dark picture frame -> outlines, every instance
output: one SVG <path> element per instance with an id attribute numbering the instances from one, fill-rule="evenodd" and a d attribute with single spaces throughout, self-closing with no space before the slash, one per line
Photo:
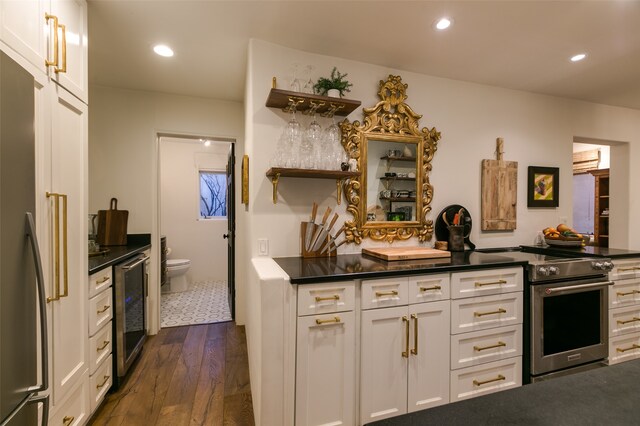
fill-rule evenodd
<path id="1" fill-rule="evenodd" d="M 559 168 L 553 167 L 528 166 L 527 207 L 559 207 Z"/>

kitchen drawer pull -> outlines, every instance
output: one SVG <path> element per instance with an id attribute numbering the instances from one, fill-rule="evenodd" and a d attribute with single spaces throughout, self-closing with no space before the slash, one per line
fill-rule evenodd
<path id="1" fill-rule="evenodd" d="M 508 311 L 502 308 L 499 308 L 499 309 L 495 311 L 485 312 L 474 312 L 474 316 L 476 317 L 480 317 L 488 315 L 500 314 L 505 313 Z"/>
<path id="2" fill-rule="evenodd" d="M 103 350 L 109 345 L 110 341 L 106 341 L 106 339 L 101 346 L 97 348 L 97 352 L 99 352 Z"/>
<path id="3" fill-rule="evenodd" d="M 414 321 L 414 347 L 415 348 L 411 349 L 411 354 L 416 355 L 418 355 L 418 318 L 417 314 L 411 314 L 411 317 Z"/>
<path id="4" fill-rule="evenodd" d="M 392 290 L 390 291 L 376 291 L 375 293 L 376 297 L 389 296 L 394 296 L 398 295 L 398 291 L 396 290 Z"/>
<path id="5" fill-rule="evenodd" d="M 441 290 L 443 288 L 439 285 L 434 285 L 436 286 L 428 287 L 420 287 L 420 292 L 433 291 Z"/>
<path id="6" fill-rule="evenodd" d="M 102 284 L 108 281 L 109 281 L 110 277 L 108 276 L 106 276 L 101 279 L 102 280 L 98 280 L 97 279 L 96 284 Z"/>
<path id="7" fill-rule="evenodd" d="M 481 347 L 477 346 L 474 346 L 474 350 L 480 352 L 484 350 L 492 349 L 494 348 L 501 347 L 505 347 L 506 345 L 506 343 L 499 341 L 498 343 L 493 345 Z"/>
<path id="8" fill-rule="evenodd" d="M 505 280 L 496 280 L 498 281 L 484 282 L 475 282 L 475 286 L 478 287 L 480 287 L 490 285 L 500 285 L 505 284 L 508 282 Z"/>
<path id="9" fill-rule="evenodd" d="M 640 292 L 639 290 L 632 290 L 628 292 L 617 292 L 616 294 L 619 296 L 626 296 L 635 294 Z"/>
<path id="10" fill-rule="evenodd" d="M 106 312 L 110 307 L 110 305 L 104 305 L 102 309 L 97 310 L 97 314 L 100 314 Z"/>
<path id="11" fill-rule="evenodd" d="M 340 323 L 341 321 L 340 317 L 337 317 L 337 316 L 332 319 L 327 319 L 323 320 L 317 319 L 315 321 L 317 325 L 320 325 L 332 323 Z"/>
<path id="12" fill-rule="evenodd" d="M 409 347 L 410 327 L 409 320 L 406 315 L 402 317 L 402 322 L 406 322 L 405 348 L 405 349 L 402 353 L 402 357 L 407 358 L 408 358 L 409 354 Z"/>
<path id="13" fill-rule="evenodd" d="M 49 20 L 53 20 L 53 60 L 45 59 L 45 66 L 52 66 L 57 67 L 58 65 L 59 54 L 58 53 L 59 44 L 58 39 L 58 30 L 59 24 L 57 16 L 45 13 L 45 21 L 48 25 Z"/>
<path id="14" fill-rule="evenodd" d="M 625 320 L 618 320 L 617 323 L 622 325 L 627 324 L 633 322 L 640 321 L 640 318 L 636 317 L 631 318 L 633 319 Z"/>
<path id="15" fill-rule="evenodd" d="M 636 344 L 634 344 L 630 347 L 626 348 L 616 348 L 617 352 L 623 353 L 628 351 L 636 349 L 640 349 L 640 345 Z"/>
<path id="16" fill-rule="evenodd" d="M 109 380 L 110 376 L 104 376 L 103 382 L 95 386 L 97 387 L 95 388 L 99 389 L 103 387 Z"/>
<path id="17" fill-rule="evenodd" d="M 622 268 L 618 268 L 618 272 L 631 271 L 640 270 L 640 267 L 636 266 L 632 267 Z"/>
<path id="18" fill-rule="evenodd" d="M 63 426 L 68 426 L 72 424 L 75 419 L 75 417 L 73 416 L 65 416 L 63 419 Z"/>
<path id="19" fill-rule="evenodd" d="M 490 383 L 498 381 L 501 381 L 506 379 L 506 377 L 500 374 L 499 373 L 498 377 L 484 381 L 473 380 L 473 384 L 476 386 L 481 386 Z"/>
<path id="20" fill-rule="evenodd" d="M 316 302 L 327 301 L 334 300 L 336 301 L 340 299 L 340 296 L 338 295 L 334 295 L 332 296 L 324 297 L 316 296 L 315 299 Z"/>

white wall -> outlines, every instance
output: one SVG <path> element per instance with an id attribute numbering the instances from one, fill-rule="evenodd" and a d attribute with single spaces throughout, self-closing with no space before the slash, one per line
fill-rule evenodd
<path id="1" fill-rule="evenodd" d="M 193 282 L 208 280 L 227 280 L 227 241 L 222 236 L 227 233 L 228 223 L 226 217 L 210 219 L 199 218 L 200 210 L 199 171 L 203 170 L 225 172 L 230 144 L 226 142 L 214 142 L 205 147 L 201 141 L 178 138 L 162 137 L 160 141 L 160 212 L 161 234 L 167 237 L 167 246 L 172 250 L 167 258 L 182 258 L 191 260 L 191 266 L 188 272 L 188 278 Z"/>

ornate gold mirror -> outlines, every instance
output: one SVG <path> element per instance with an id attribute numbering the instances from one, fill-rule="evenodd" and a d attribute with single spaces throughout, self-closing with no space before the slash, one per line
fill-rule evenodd
<path id="1" fill-rule="evenodd" d="M 423 116 L 416 113 L 405 103 L 407 84 L 402 83 L 401 77 L 390 75 L 386 81 L 380 81 L 378 94 L 381 100 L 373 107 L 364 109 L 364 124 L 357 121 L 350 123 L 345 119 L 340 125 L 342 132 L 342 143 L 351 158 L 356 160 L 360 176 L 347 182 L 345 192 L 348 202 L 347 211 L 353 215 L 353 220 L 345 222 L 345 232 L 347 241 L 360 244 L 363 237 L 392 242 L 397 239 L 404 240 L 417 236 L 420 241 L 430 240 L 433 233 L 433 221 L 427 219 L 433 194 L 433 188 L 429 181 L 429 173 L 440 135 L 435 128 L 419 128 L 418 120 Z"/>

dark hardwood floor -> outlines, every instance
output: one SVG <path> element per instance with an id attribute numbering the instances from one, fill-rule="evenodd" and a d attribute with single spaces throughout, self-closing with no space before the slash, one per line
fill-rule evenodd
<path id="1" fill-rule="evenodd" d="M 169 426 L 224 425 L 236 425 L 247 426 L 254 425 L 252 402 L 250 388 L 245 329 L 230 322 L 205 325 L 179 327 L 162 329 L 156 336 L 149 336 L 140 357 L 125 383 L 117 392 L 109 394 L 89 424 L 97 426 L 116 426 L 165 425 Z"/>

